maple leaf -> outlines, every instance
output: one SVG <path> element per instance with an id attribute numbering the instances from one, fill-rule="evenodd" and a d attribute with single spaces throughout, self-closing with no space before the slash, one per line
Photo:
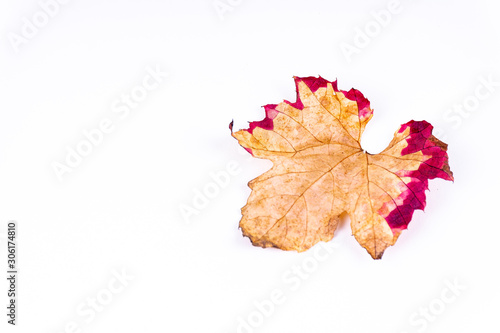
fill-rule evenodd
<path id="1" fill-rule="evenodd" d="M 438 178 L 454 180 L 448 164 L 447 145 L 432 135 L 432 125 L 425 121 L 413 121 L 403 124 L 385 150 L 375 155 L 365 152 L 360 145 L 361 136 L 373 113 L 368 100 L 357 90 L 344 91 L 338 90 L 336 81 L 331 82 L 319 77 L 294 77 L 297 94 L 296 102 L 285 101 L 279 104 L 264 105 L 266 116 L 262 121 L 251 122 L 248 129 L 234 132 L 230 123 L 231 133 L 247 151 L 255 157 L 268 159 L 273 162 L 273 168 L 248 183 L 252 191 L 242 211 L 240 226 L 244 236 L 248 236 L 254 246 L 275 247 L 285 250 L 305 251 L 318 242 L 331 240 L 342 214 L 346 212 L 350 216 L 352 233 L 361 246 L 365 248 L 374 259 L 380 259 L 386 248 L 394 244 L 402 231 L 407 228 L 414 211 L 425 207 L 425 192 L 428 188 L 428 180 Z"/>

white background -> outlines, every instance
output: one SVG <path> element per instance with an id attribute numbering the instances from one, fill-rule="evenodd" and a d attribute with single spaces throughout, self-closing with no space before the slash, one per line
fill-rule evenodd
<path id="1" fill-rule="evenodd" d="M 0 234 L 2 271 L 6 271 L 6 221 L 18 220 L 19 293 L 18 324 L 14 329 L 6 323 L 7 285 L 4 277 L 0 286 L 1 332 L 234 332 L 258 332 L 462 332 L 498 330 L 499 293 L 498 246 L 498 135 L 500 85 L 460 116 L 452 106 L 472 102 L 482 78 L 500 82 L 500 23 L 494 1 L 459 1 L 401 0 L 398 13 L 391 15 L 389 23 L 378 30 L 371 12 L 387 9 L 389 1 L 232 1 L 231 10 L 219 15 L 211 0 L 171 1 L 125 1 L 69 0 L 36 34 L 15 48 L 10 40 L 14 34 L 21 36 L 24 23 L 42 10 L 37 1 L 3 0 L 0 6 Z M 370 101 L 375 112 L 361 143 L 371 154 L 382 150 L 403 122 L 426 119 L 439 129 L 438 137 L 447 142 L 455 182 L 431 181 L 425 213 L 417 210 L 409 227 L 379 261 L 374 261 L 356 242 L 345 222 L 332 241 L 338 245 L 327 259 L 318 261 L 313 250 L 302 253 L 256 248 L 237 230 L 241 211 L 251 190 L 245 184 L 269 168 L 270 162 L 250 158 L 230 135 L 228 124 L 234 118 L 236 129 L 247 128 L 247 122 L 263 119 L 262 105 L 295 99 L 293 75 L 338 78 L 340 89 L 358 88 Z M 81 131 L 96 129 L 102 119 L 111 118 L 115 129 L 60 182 L 53 169 L 53 162 L 64 163 L 67 152 L 85 139 Z M 142 83 L 149 67 L 168 72 L 162 83 L 123 119 L 113 112 L 113 103 Z M 213 181 L 209 173 L 223 172 L 230 161 L 235 161 L 239 171 L 198 214 L 184 219 L 179 208 L 193 205 L 195 194 Z M 260 322 L 254 301 L 266 303 L 274 289 L 284 294 L 284 301 Z M 355 45 L 356 34 L 371 26 L 369 42 L 348 60 L 340 45 Z M 106 291 L 114 273 L 123 270 L 134 278 L 115 295 Z M 315 263 L 297 289 L 286 278 L 294 267 Z M 98 295 L 106 304 L 92 318 L 77 311 Z M 431 306 L 437 314 L 426 321 L 418 312 Z M 446 286 L 455 282 L 466 288 L 454 294 Z M 256 327 L 239 327 L 250 315 Z"/>

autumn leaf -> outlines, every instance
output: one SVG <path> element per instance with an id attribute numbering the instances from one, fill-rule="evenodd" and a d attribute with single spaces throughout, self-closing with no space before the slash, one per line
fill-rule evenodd
<path id="1" fill-rule="evenodd" d="M 346 212 L 350 216 L 352 233 L 361 246 L 365 248 L 374 259 L 380 259 L 386 248 L 394 244 L 402 231 L 407 228 L 415 209 L 424 210 L 426 202 L 425 192 L 428 188 L 428 180 L 438 178 L 454 180 L 448 164 L 447 145 L 432 135 L 432 125 L 425 121 L 411 121 L 401 126 L 387 148 L 379 154 L 373 155 L 364 151 L 360 144 L 361 136 L 373 113 L 368 100 L 357 90 L 344 91 L 338 90 L 336 81 L 331 82 L 319 77 L 295 78 L 297 100 L 293 103 L 287 101 L 264 106 L 266 116 L 262 121 L 250 122 L 249 129 L 233 132 L 230 124 L 232 134 L 244 148 L 255 157 L 268 159 L 273 162 L 273 168 L 248 183 L 252 191 L 242 211 L 240 226 L 245 236 L 249 237 L 253 245 L 264 247 L 275 247 L 285 250 L 305 251 L 318 242 L 331 240 L 342 214 Z"/>

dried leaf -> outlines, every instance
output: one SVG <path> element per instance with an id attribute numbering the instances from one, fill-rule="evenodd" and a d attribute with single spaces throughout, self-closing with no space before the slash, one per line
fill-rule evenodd
<path id="1" fill-rule="evenodd" d="M 369 101 L 357 90 L 344 91 L 338 90 L 336 81 L 330 82 L 320 77 L 295 78 L 297 99 L 295 103 L 285 101 L 277 105 L 272 104 L 264 106 L 266 114 L 265 120 L 250 123 L 249 129 L 232 133 L 239 143 L 255 157 L 268 159 L 273 162 L 273 168 L 248 183 L 252 191 L 247 203 L 242 209 L 241 229 L 254 245 L 264 247 L 275 247 L 285 250 L 305 251 L 318 242 L 331 240 L 342 214 L 346 212 L 350 216 L 352 232 L 356 239 L 374 259 L 380 259 L 387 247 L 395 243 L 402 230 L 406 229 L 416 209 L 425 209 L 425 192 L 428 188 L 428 179 L 441 178 L 447 180 L 454 180 L 448 164 L 447 145 L 432 135 L 433 126 L 425 121 L 411 121 L 401 126 L 387 148 L 379 154 L 373 155 L 364 151 L 360 144 L 361 135 L 373 114 Z"/>

